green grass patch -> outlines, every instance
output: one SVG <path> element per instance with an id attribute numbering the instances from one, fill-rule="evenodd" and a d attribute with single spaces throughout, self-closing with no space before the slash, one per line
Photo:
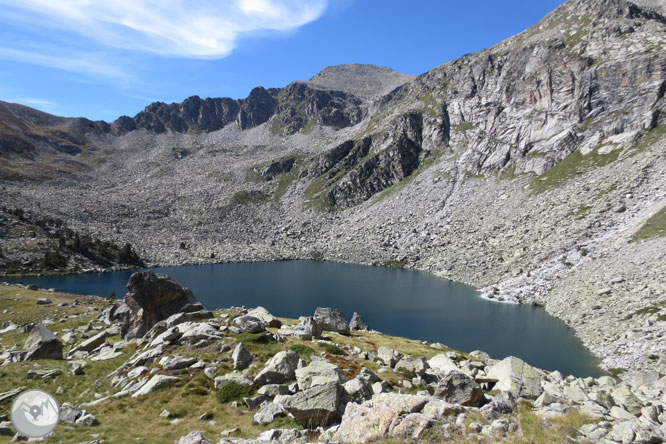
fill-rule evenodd
<path id="1" fill-rule="evenodd" d="M 609 373 L 615 377 L 617 377 L 626 372 L 626 369 L 622 368 L 609 368 Z"/>
<path id="2" fill-rule="evenodd" d="M 281 174 L 276 178 L 277 186 L 272 196 L 272 201 L 279 201 L 286 193 L 293 182 L 297 179 L 300 174 L 301 170 L 294 165 L 291 170 L 287 173 Z"/>
<path id="3" fill-rule="evenodd" d="M 478 126 L 477 124 L 472 122 L 467 121 L 456 125 L 451 126 L 451 129 L 455 131 L 462 132 L 466 132 L 474 129 Z"/>
<path id="4" fill-rule="evenodd" d="M 254 344 L 269 344 L 275 341 L 263 332 L 254 334 L 250 333 L 244 333 L 246 332 L 236 335 L 236 339 L 240 342 L 247 346 Z"/>
<path id="5" fill-rule="evenodd" d="M 639 241 L 652 238 L 662 237 L 666 236 L 666 205 L 664 207 L 644 223 L 642 227 L 632 236 L 632 241 Z"/>
<path id="6" fill-rule="evenodd" d="M 582 205 L 573 210 L 572 210 L 564 217 L 573 217 L 577 220 L 580 220 L 584 218 L 589 214 L 591 209 L 592 209 L 592 206 L 586 205 Z"/>
<path id="7" fill-rule="evenodd" d="M 268 196 L 264 193 L 260 191 L 253 190 L 251 191 L 244 190 L 236 192 L 231 198 L 231 203 L 235 205 L 239 205 L 254 204 L 264 202 L 268 200 Z"/>
<path id="8" fill-rule="evenodd" d="M 330 210 L 331 206 L 326 194 L 327 184 L 326 173 L 314 179 L 308 186 L 304 192 L 303 197 L 306 208 L 311 208 L 323 212 Z"/>
<path id="9" fill-rule="evenodd" d="M 665 301 L 661 303 L 642 308 L 626 316 L 624 320 L 629 320 L 636 316 L 648 315 L 658 313 L 666 303 Z"/>
<path id="10" fill-rule="evenodd" d="M 312 348 L 303 344 L 296 344 L 292 346 L 288 349 L 298 354 L 303 358 L 306 358 L 311 356 L 311 355 L 316 353 L 316 351 Z"/>
<path id="11" fill-rule="evenodd" d="M 324 253 L 319 250 L 314 249 L 309 252 L 311 259 L 316 261 L 320 261 L 324 260 Z"/>
<path id="12" fill-rule="evenodd" d="M 303 428 L 295 419 L 287 416 L 288 417 L 282 417 L 277 419 L 270 423 L 270 428 L 281 429 L 295 429 L 302 430 Z"/>
<path id="13" fill-rule="evenodd" d="M 374 265 L 376 266 L 380 266 L 394 268 L 402 268 L 406 266 L 408 262 L 406 261 L 408 260 L 386 260 L 388 261 L 379 262 L 375 262 Z"/>
<path id="14" fill-rule="evenodd" d="M 598 422 L 598 421 L 583 414 L 576 409 L 572 409 L 563 416 L 544 420 L 540 416 L 533 412 L 531 406 L 519 404 L 519 416 L 520 426 L 523 433 L 523 438 L 514 442 L 521 444 L 545 444 L 569 442 L 577 442 L 578 431 L 583 425 Z"/>
<path id="15" fill-rule="evenodd" d="M 633 155 L 641 152 L 663 139 L 666 135 L 666 125 L 659 125 L 651 130 L 641 137 L 636 146 Z"/>
<path id="16" fill-rule="evenodd" d="M 220 387 L 220 388 L 216 393 L 216 397 L 218 401 L 222 404 L 231 402 L 236 400 L 240 400 L 245 397 L 251 397 L 255 392 L 254 387 L 250 386 L 241 385 L 233 382 L 229 382 Z"/>
<path id="17" fill-rule="evenodd" d="M 321 343 L 320 341 L 319 346 L 322 348 L 328 353 L 334 355 L 342 356 L 346 355 L 346 352 L 340 348 L 335 345 L 327 343 Z"/>
<path id="18" fill-rule="evenodd" d="M 579 151 L 574 152 L 562 160 L 543 174 L 532 179 L 530 186 L 534 194 L 540 194 L 550 189 L 558 187 L 577 176 L 581 175 L 594 168 L 605 166 L 615 161 L 618 157 L 621 150 L 615 150 L 607 154 L 599 154 L 597 149 L 585 156 Z"/>
<path id="19" fill-rule="evenodd" d="M 437 160 L 444 154 L 444 150 L 441 150 L 433 152 L 427 157 L 422 160 L 416 170 L 414 170 L 411 174 L 395 184 L 379 193 L 376 198 L 375 203 L 378 203 L 395 194 L 413 181 L 416 177 L 436 163 Z"/>
<path id="20" fill-rule="evenodd" d="M 256 167 L 250 167 L 245 170 L 244 178 L 245 182 L 254 183 L 260 183 L 264 181 L 265 180 L 263 176 L 257 171 Z"/>

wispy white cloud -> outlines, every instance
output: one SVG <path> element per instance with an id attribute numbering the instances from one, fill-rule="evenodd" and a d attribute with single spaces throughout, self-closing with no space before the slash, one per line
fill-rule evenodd
<path id="1" fill-rule="evenodd" d="M 18 49 L 0 46 L 0 58 L 9 59 L 21 62 L 48 67 L 80 74 L 84 74 L 129 81 L 130 77 L 120 66 L 111 64 L 104 60 L 103 56 L 85 53 L 65 53 L 58 51 L 57 53 L 47 54 L 31 50 Z"/>
<path id="2" fill-rule="evenodd" d="M 217 58 L 229 55 L 236 45 L 239 38 L 245 34 L 259 31 L 274 30 L 278 31 L 295 29 L 318 18 L 327 7 L 328 0 L 201 0 L 194 2 L 186 0 L 118 0 L 99 2 L 88 0 L 0 0 L 3 10 L 0 16 L 11 17 L 13 25 L 39 26 L 84 36 L 90 43 L 136 51 L 143 51 L 161 55 L 194 58 Z M 45 63 L 45 54 L 37 56 Z"/>
<path id="3" fill-rule="evenodd" d="M 17 100 L 15 100 L 19 103 L 32 105 L 37 106 L 41 106 L 48 107 L 53 106 L 56 104 L 54 102 L 47 100 L 32 98 L 21 98 Z"/>

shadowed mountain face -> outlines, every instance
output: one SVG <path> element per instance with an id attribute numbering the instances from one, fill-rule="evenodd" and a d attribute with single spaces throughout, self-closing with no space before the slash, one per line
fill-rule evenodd
<path id="1" fill-rule="evenodd" d="M 634 365 L 646 356 L 640 344 L 655 333 L 641 330 L 661 315 L 648 307 L 661 307 L 666 258 L 664 209 L 666 182 L 666 50 L 666 23 L 662 4 L 645 0 L 569 0 L 533 27 L 493 47 L 443 64 L 415 78 L 373 65 L 345 65 L 327 68 L 310 80 L 294 82 L 281 89 L 255 88 L 245 100 L 189 98 L 178 104 L 153 103 L 135 117 L 123 116 L 111 124 L 51 116 L 19 105 L 0 103 L 0 178 L 5 206 L 63 219 L 74 228 L 120 244 L 131 243 L 148 263 L 173 264 L 314 257 L 351 262 L 403 265 L 479 286 L 491 298 L 538 304 L 567 321 L 594 351 L 609 358 L 608 366 Z M 635 353 L 619 358 L 621 331 L 637 329 Z M 24 244 L 15 241 L 0 262 L 14 260 Z M 630 315 L 635 312 L 656 316 L 653 320 Z"/>

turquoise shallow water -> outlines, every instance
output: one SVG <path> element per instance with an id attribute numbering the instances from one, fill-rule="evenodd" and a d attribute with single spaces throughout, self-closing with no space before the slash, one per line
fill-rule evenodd
<path id="1" fill-rule="evenodd" d="M 296 318 L 303 315 L 311 315 L 318 306 L 338 307 L 350 318 L 354 311 L 358 311 L 372 328 L 387 334 L 442 343 L 461 351 L 484 350 L 497 359 L 511 355 L 519 357 L 538 367 L 579 376 L 602 376 L 597 359 L 588 352 L 565 324 L 537 307 L 502 304 L 481 299 L 473 287 L 440 279 L 426 273 L 409 270 L 312 261 L 290 261 L 153 268 L 158 272 L 165 273 L 192 290 L 197 298 L 209 309 L 243 305 L 250 307 L 261 305 L 277 316 Z M 72 293 L 123 297 L 126 291 L 125 285 L 133 271 L 62 276 L 14 278 L 8 281 L 28 283 Z"/>

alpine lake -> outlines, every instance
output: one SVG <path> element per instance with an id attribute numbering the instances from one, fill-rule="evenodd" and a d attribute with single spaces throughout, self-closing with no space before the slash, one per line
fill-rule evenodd
<path id="1" fill-rule="evenodd" d="M 357 311 L 372 329 L 390 335 L 441 343 L 461 351 L 483 350 L 496 359 L 514 355 L 539 368 L 559 371 L 566 375 L 598 377 L 605 374 L 598 366 L 599 362 L 582 344 L 567 325 L 539 307 L 500 303 L 483 299 L 473 287 L 441 279 L 426 273 L 398 268 L 376 267 L 316 261 L 271 262 L 241 263 L 150 268 L 157 272 L 163 273 L 192 290 L 197 299 L 211 310 L 236 306 L 263 306 L 276 316 L 292 318 L 312 315 L 317 307 L 332 307 L 340 309 L 350 318 Z M 8 282 L 31 284 L 75 294 L 122 298 L 126 292 L 126 283 L 134 270 L 54 276 L 6 278 Z"/>

